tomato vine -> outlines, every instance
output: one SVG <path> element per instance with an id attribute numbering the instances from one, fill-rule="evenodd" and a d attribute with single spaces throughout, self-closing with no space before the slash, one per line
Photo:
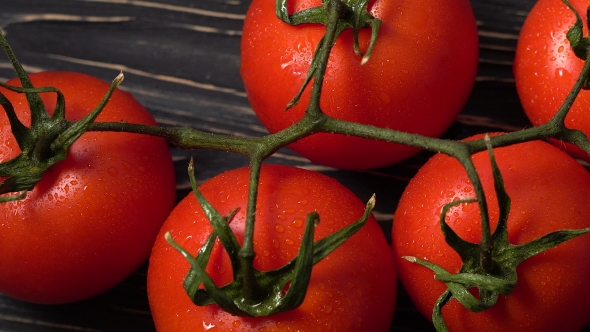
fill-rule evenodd
<path id="1" fill-rule="evenodd" d="M 588 86 L 590 71 L 589 38 L 582 36 L 582 23 L 578 13 L 576 23 L 567 35 L 578 56 L 585 60 L 585 65 L 575 85 L 555 116 L 543 125 L 472 141 L 458 141 L 435 138 L 335 119 L 321 112 L 320 97 L 331 50 L 339 35 L 347 30 L 372 29 L 372 39 L 367 50 L 361 51 L 356 36 L 352 46 L 358 54 L 363 54 L 362 63 L 369 62 L 373 46 L 377 43 L 380 21 L 368 14 L 368 0 L 324 0 L 320 6 L 290 15 L 287 11 L 287 0 L 276 0 L 277 15 L 286 25 L 320 23 L 326 26 L 326 32 L 315 53 L 304 84 L 287 108 L 298 102 L 301 91 L 313 81 L 311 98 L 304 117 L 298 122 L 280 132 L 259 137 L 239 137 L 209 133 L 190 128 L 160 127 L 120 123 L 94 122 L 115 88 L 122 82 L 122 75 L 118 76 L 100 105 L 86 118 L 78 122 L 64 121 L 64 101 L 59 91 L 49 87 L 33 87 L 3 36 L 0 42 L 20 79 L 22 87 L 1 86 L 26 95 L 34 117 L 30 129 L 17 119 L 8 100 L 0 93 L 0 103 L 10 118 L 12 129 L 22 151 L 19 156 L 0 165 L 0 194 L 10 194 L 2 197 L 2 201 L 20 199 L 35 186 L 47 168 L 63 159 L 72 143 L 85 131 L 128 132 L 163 137 L 173 146 L 185 149 L 217 149 L 242 154 L 249 158 L 251 168 L 244 244 L 239 245 L 227 224 L 233 215 L 222 216 L 201 196 L 189 166 L 194 192 L 211 221 L 215 231 L 195 258 L 170 239 L 171 244 L 190 262 L 192 267 L 185 281 L 185 288 L 195 304 L 202 305 L 215 303 L 232 314 L 247 316 L 268 315 L 293 309 L 301 303 L 313 265 L 326 256 L 361 227 L 374 206 L 373 198 L 367 205 L 365 216 L 348 228 L 318 241 L 313 242 L 313 229 L 320 216 L 310 213 L 306 225 L 306 231 L 298 257 L 279 270 L 265 272 L 257 271 L 253 266 L 254 256 L 253 240 L 258 182 L 262 163 L 277 150 L 301 138 L 322 132 L 350 135 L 402 144 L 445 154 L 455 158 L 464 166 L 475 192 L 473 199 L 448 203 L 441 213 L 440 226 L 448 244 L 459 252 L 464 265 L 458 274 L 452 274 L 440 267 L 414 257 L 405 257 L 432 270 L 437 278 L 449 287 L 434 307 L 433 320 L 438 331 L 447 330 L 440 310 L 451 298 L 455 298 L 471 311 L 480 311 L 492 307 L 500 294 L 508 295 L 517 283 L 516 266 L 527 258 L 577 236 L 588 233 L 590 229 L 556 231 L 520 247 L 508 243 L 506 223 L 510 208 L 510 199 L 503 186 L 501 174 L 495 164 L 493 148 L 534 140 L 553 138 L 577 145 L 590 155 L 590 144 L 584 132 L 565 127 L 565 117 L 579 92 Z M 459 203 L 479 204 L 482 229 L 482 241 L 478 244 L 467 243 L 455 234 L 444 220 L 446 212 Z M 472 154 L 488 150 L 494 174 L 496 194 L 501 208 L 499 226 L 492 232 L 483 187 L 471 158 Z M 204 271 L 214 239 L 219 239 L 230 256 L 234 270 L 234 282 L 217 288 Z M 59 102 L 53 116 L 49 117 L 39 98 L 40 93 L 57 93 Z M 480 299 L 475 298 L 467 289 L 478 287 Z M 291 285 L 290 292 L 282 293 L 287 282 Z"/>

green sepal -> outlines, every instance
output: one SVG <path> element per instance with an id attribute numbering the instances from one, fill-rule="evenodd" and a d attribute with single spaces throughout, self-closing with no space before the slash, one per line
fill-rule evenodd
<path id="1" fill-rule="evenodd" d="M 351 28 L 353 31 L 353 49 L 357 55 L 362 56 L 361 63 L 363 65 L 368 62 L 376 43 L 381 21 L 371 15 L 368 11 L 368 0 L 323 0 L 321 6 L 314 7 L 289 15 L 287 4 L 287 0 L 276 0 L 276 14 L 278 18 L 284 22 L 293 26 L 303 24 L 322 24 L 329 28 L 329 24 L 336 24 L 334 28 L 336 36 L 340 35 L 345 30 Z M 336 39 L 328 45 L 324 36 L 320 41 L 314 54 L 304 82 L 295 97 L 290 101 L 286 107 L 288 109 L 294 106 L 299 102 L 301 95 L 312 79 L 317 72 L 322 52 L 322 49 L 327 50 L 331 49 Z M 358 34 L 359 30 L 365 28 L 371 28 L 371 37 L 369 45 L 365 53 L 360 50 Z"/>
<path id="2" fill-rule="evenodd" d="M 52 166 L 66 158 L 70 147 L 88 128 L 98 116 L 114 91 L 123 80 L 123 75 L 121 72 L 113 81 L 109 89 L 101 101 L 92 112 L 77 122 L 71 122 L 65 119 L 65 99 L 62 93 L 53 87 L 27 88 L 12 86 L 0 83 L 0 86 L 12 91 L 30 96 L 42 93 L 57 93 L 57 104 L 53 115 L 49 116 L 44 107 L 40 109 L 31 109 L 31 115 L 36 114 L 36 123 L 32 123 L 30 128 L 26 127 L 18 118 L 12 105 L 4 95 L 0 92 L 0 102 L 6 113 L 14 136 L 21 151 L 19 155 L 10 160 L 0 163 L 0 176 L 5 178 L 0 184 L 0 194 L 17 193 L 13 195 L 7 195 L 0 198 L 0 202 L 6 202 L 21 199 L 26 196 L 26 192 L 32 190 L 41 179 L 44 173 Z M 29 103 L 30 106 L 36 103 Z M 37 98 L 28 98 L 34 100 Z"/>
<path id="3" fill-rule="evenodd" d="M 19 155 L 10 160 L 0 163 L 0 177 L 4 178 L 0 185 L 0 203 L 22 199 L 26 196 L 27 192 L 33 189 L 50 167 L 65 159 L 71 146 L 82 134 L 86 132 L 105 106 L 114 91 L 124 79 L 122 72 L 114 79 L 109 89 L 101 101 L 92 112 L 77 122 L 71 122 L 65 119 L 66 103 L 64 95 L 57 89 L 53 87 L 34 87 L 22 66 L 17 59 L 8 43 L 2 34 L 0 34 L 0 44 L 9 59 L 22 86 L 11 86 L 0 82 L 1 87 L 13 92 L 25 94 L 31 115 L 31 124 L 29 128 L 19 120 L 13 106 L 5 95 L 0 92 L 0 104 L 6 113 L 14 137 L 21 151 Z M 40 93 L 56 93 L 56 106 L 51 116 L 46 109 L 41 98 Z"/>
<path id="4" fill-rule="evenodd" d="M 432 317 L 433 323 L 437 331 L 448 331 L 442 315 L 442 308 L 454 297 L 467 309 L 474 312 L 480 312 L 488 309 L 495 305 L 499 295 L 510 295 L 516 286 L 518 281 L 516 267 L 525 260 L 547 250 L 576 237 L 590 232 L 590 228 L 575 230 L 562 230 L 553 232 L 521 245 L 514 245 L 509 242 L 508 235 L 508 218 L 510 213 L 511 201 L 505 187 L 502 175 L 497 164 L 490 140 L 487 134 L 484 139 L 490 160 L 494 182 L 495 193 L 500 209 L 496 228 L 491 235 L 491 247 L 487 248 L 481 244 L 471 243 L 460 238 L 445 221 L 445 217 L 451 208 L 460 204 L 474 204 L 477 199 L 469 199 L 456 201 L 446 204 L 441 211 L 440 222 L 441 231 L 448 245 L 458 253 L 462 261 L 462 265 L 458 273 L 451 273 L 440 266 L 422 259 L 410 256 L 402 257 L 409 261 L 423 266 L 433 271 L 435 279 L 445 283 L 447 289 L 437 300 L 433 308 Z M 475 297 L 470 290 L 475 288 L 479 296 Z"/>
<path id="5" fill-rule="evenodd" d="M 194 175 L 192 159 L 189 168 L 189 176 L 195 194 L 212 225 L 214 230 L 200 250 L 194 257 L 174 241 L 170 235 L 166 236 L 167 241 L 187 259 L 191 266 L 184 281 L 184 288 L 194 304 L 201 306 L 215 304 L 233 315 L 254 317 L 271 315 L 295 309 L 303 302 L 311 276 L 313 266 L 327 256 L 363 227 L 370 217 L 375 204 L 374 195 L 368 202 L 363 216 L 355 222 L 319 240 L 314 242 L 314 228 L 320 221 L 320 217 L 316 211 L 307 215 L 304 232 L 298 254 L 295 258 L 279 269 L 268 271 L 260 271 L 254 268 L 254 274 L 256 283 L 263 292 L 263 296 L 255 301 L 248 298 L 241 267 L 240 258 L 238 254 L 240 247 L 229 225 L 237 210 L 232 211 L 228 216 L 222 217 L 206 199 L 199 190 Z M 205 270 L 215 239 L 219 239 L 222 245 L 229 255 L 233 270 L 233 279 L 230 283 L 220 286 L 216 285 Z"/>
<path id="6" fill-rule="evenodd" d="M 576 20 L 573 26 L 567 31 L 566 36 L 576 56 L 581 59 L 585 61 L 588 57 L 588 49 L 590 46 L 590 40 L 583 35 L 583 22 L 579 14 L 575 8 L 570 4 L 568 0 L 562 0 L 565 5 L 575 14 Z M 590 15 L 590 6 L 586 14 L 588 18 Z"/>

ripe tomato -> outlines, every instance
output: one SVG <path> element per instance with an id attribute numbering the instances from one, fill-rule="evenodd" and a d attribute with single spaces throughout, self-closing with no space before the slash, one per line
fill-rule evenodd
<path id="1" fill-rule="evenodd" d="M 560 0 L 538 0 L 526 19 L 521 31 L 517 46 L 513 70 L 515 76 L 517 90 L 526 115 L 534 125 L 540 125 L 545 123 L 553 117 L 564 101 L 581 72 L 584 61 L 576 57 L 566 37 L 566 33 L 574 23 L 576 18 L 573 12 Z M 590 136 L 590 117 L 587 111 L 590 107 L 590 91 L 582 89 L 566 118 L 566 127 L 581 130 Z M 574 6 L 580 15 L 584 23 L 584 34 L 587 34 L 586 8 L 590 5 L 589 0 L 570 0 L 570 4 Z M 569 153 L 576 157 L 590 161 L 590 156 L 576 146 L 558 141 L 552 142 L 563 148 Z"/>
<path id="2" fill-rule="evenodd" d="M 370 12 L 382 21 L 378 40 L 370 59 L 365 65 L 360 65 L 361 59 L 353 51 L 352 31 L 348 30 L 341 35 L 332 50 L 321 98 L 321 106 L 324 113 L 339 119 L 431 136 L 440 136 L 457 117 L 468 97 L 474 82 L 478 60 L 478 41 L 476 23 L 469 0 L 392 1 L 374 0 L 369 3 Z M 241 73 L 250 102 L 261 123 L 272 133 L 284 129 L 301 119 L 310 100 L 310 85 L 297 106 L 285 111 L 286 106 L 301 88 L 317 44 L 325 32 L 324 26 L 306 24 L 294 27 L 280 21 L 275 14 L 275 1 L 253 0 L 244 23 L 241 50 Z M 290 145 L 292 149 L 313 162 L 343 169 L 364 169 L 384 166 L 404 159 L 416 153 L 417 149 L 402 145 L 350 136 L 321 133 L 300 140 Z M 289 13 L 322 4 L 320 0 L 289 0 Z M 362 50 L 367 48 L 371 31 L 365 28 L 359 35 Z"/>
<path id="3" fill-rule="evenodd" d="M 82 135 L 72 146 L 66 159 L 51 167 L 34 189 L 23 200 L 0 204 L 0 292 L 22 300 L 41 303 L 65 303 L 87 298 L 109 289 L 127 277 L 147 259 L 156 234 L 175 202 L 175 176 L 170 153 L 166 142 L 159 138 L 126 133 L 89 132 Z M 109 88 L 109 84 L 91 76 L 79 73 L 50 71 L 29 75 L 35 87 L 54 86 L 62 91 L 66 99 L 66 118 L 71 121 L 80 119 L 94 109 Z M 121 121 L 150 125 L 156 124 L 151 115 L 128 93 L 117 90 L 96 121 Z M 21 152 L 13 137 L 5 112 L 0 112 L 0 161 L 6 161 Z M 3 89 L 2 93 L 11 101 L 20 119 L 26 124 L 30 123 L 30 112 L 24 96 Z M 56 98 L 53 92 L 41 95 L 48 110 L 54 110 Z M 8 84 L 17 85 L 18 80 L 10 80 Z"/>
<path id="4" fill-rule="evenodd" d="M 194 255 L 211 233 L 212 228 L 193 194 L 189 194 L 175 208 L 165 223 L 153 249 L 148 270 L 148 295 L 157 331 L 166 332 L 218 330 L 225 331 L 358 331 L 361 327 L 369 331 L 388 331 L 393 315 L 396 291 L 395 273 L 390 248 L 377 221 L 372 216 L 362 229 L 314 267 L 306 297 L 302 305 L 295 310 L 265 317 L 249 318 L 233 316 L 214 305 L 200 307 L 193 304 L 183 289 L 183 280 L 191 265 L 163 237 L 169 231 L 176 242 Z M 321 220 L 315 231 L 315 240 L 320 239 L 359 219 L 364 212 L 364 204 L 351 192 L 335 180 L 318 173 L 288 166 L 266 165 L 262 168 L 257 208 L 254 244 L 257 255 L 254 264 L 257 269 L 264 271 L 280 268 L 297 254 L 304 228 L 304 220 L 309 212 L 318 211 Z M 218 175 L 199 186 L 202 193 L 223 216 L 237 207 L 241 208 L 229 224 L 240 241 L 243 235 L 249 176 L 249 168 L 240 168 Z M 232 274 L 228 256 L 216 242 L 207 270 L 218 286 L 231 282 Z"/>
<path id="5" fill-rule="evenodd" d="M 512 294 L 500 297 L 496 305 L 490 309 L 479 313 L 470 312 L 453 299 L 441 311 L 450 331 L 580 331 L 590 320 L 590 285 L 587 281 L 590 270 L 588 255 L 590 248 L 590 235 L 585 235 L 569 241 L 526 260 L 517 267 L 518 282 Z M 578 229 L 590 227 L 590 174 L 566 153 L 545 142 L 535 141 L 501 148 L 493 149 L 505 183 L 505 187 L 512 201 L 508 224 L 508 235 L 511 244 L 523 244 L 553 231 L 564 229 Z M 413 256 L 440 265 L 452 273 L 457 273 L 462 263 L 457 253 L 448 246 L 442 236 L 439 224 L 441 207 L 455 200 L 475 197 L 472 186 L 462 166 L 453 158 L 440 154 L 428 161 L 409 184 L 395 213 L 392 234 L 393 247 L 401 282 L 419 311 L 430 319 L 435 301 L 447 289 L 443 283 L 435 280 L 431 270 L 405 260 L 400 256 Z M 475 202 L 452 207 L 447 214 L 447 222 L 463 239 L 478 244 L 481 239 L 479 208 Z M 472 157 L 483 184 L 489 206 L 492 229 L 497 223 L 498 209 L 488 152 L 479 152 Z"/>

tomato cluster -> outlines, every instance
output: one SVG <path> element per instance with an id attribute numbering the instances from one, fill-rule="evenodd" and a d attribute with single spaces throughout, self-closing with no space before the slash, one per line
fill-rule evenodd
<path id="1" fill-rule="evenodd" d="M 454 157 L 436 153 L 408 184 L 395 211 L 390 244 L 374 217 L 327 256 L 315 261 L 302 302 L 296 309 L 258 317 L 228 313 L 220 301 L 199 307 L 186 282 L 198 272 L 201 254 L 209 257 L 202 267 L 216 288 L 227 290 L 242 267 L 232 258 L 251 259 L 256 278 L 302 262 L 308 215 L 319 214 L 319 223 L 311 226 L 315 245 L 364 217 L 366 206 L 355 194 L 334 179 L 320 173 L 293 167 L 265 164 L 260 169 L 255 200 L 250 197 L 253 166 L 223 172 L 200 185 L 195 189 L 175 206 L 175 176 L 166 139 L 134 133 L 86 132 L 73 143 L 65 159 L 50 167 L 37 184 L 24 198 L 0 204 L 0 292 L 19 299 L 39 303 L 66 303 L 88 298 L 115 286 L 148 258 L 147 292 L 156 328 L 159 332 L 194 331 L 387 331 L 392 326 L 398 279 L 419 311 L 429 318 L 453 281 L 441 280 L 441 269 L 450 274 L 464 273 L 468 254 L 457 251 L 449 238 L 461 238 L 464 248 L 494 257 L 486 277 L 508 276 L 503 264 L 514 259 L 495 247 L 478 246 L 487 237 L 482 219 L 490 218 L 494 242 L 508 241 L 512 253 L 541 238 L 560 245 L 528 255 L 516 269 L 519 281 L 490 308 L 475 314 L 460 303 L 460 297 L 450 296 L 440 313 L 451 331 L 577 331 L 590 322 L 589 237 L 583 235 L 564 241 L 544 236 L 565 229 L 590 229 L 590 173 L 559 146 L 579 158 L 590 160 L 587 154 L 576 146 L 552 140 L 558 147 L 539 140 L 493 148 L 470 155 L 474 174 Z M 318 107 L 331 118 L 437 138 L 454 122 L 472 90 L 478 63 L 477 25 L 468 0 L 387 1 L 373 0 L 367 3 L 367 13 L 380 20 L 379 39 L 366 64 L 352 46 L 357 40 L 351 28 L 341 33 L 331 49 Z M 271 133 L 278 133 L 294 126 L 310 112 L 313 87 L 304 84 L 326 29 L 318 24 L 288 25 L 278 17 L 273 0 L 253 0 L 244 23 L 241 73 L 252 109 Z M 577 18 L 562 0 L 539 0 L 522 28 L 514 65 L 516 84 L 525 111 L 534 125 L 542 125 L 554 117 L 586 63 L 572 52 L 565 33 Z M 412 156 L 418 148 L 367 138 L 325 132 L 314 133 L 290 143 L 289 147 L 313 162 L 341 169 L 364 169 L 385 166 Z M 57 87 L 67 101 L 66 127 L 81 120 L 99 104 L 110 85 L 84 73 L 44 72 L 28 75 L 34 87 Z M 0 162 L 6 162 L 30 150 L 20 140 L 10 109 L 26 127 L 35 127 L 35 99 L 12 86 L 27 86 L 25 81 L 13 79 L 0 90 L 6 112 L 0 112 Z M 95 121 L 155 126 L 155 119 L 129 94 L 117 89 Z M 227 238 L 212 225 L 213 213 L 204 205 L 208 204 L 222 217 L 239 248 L 244 248 L 251 218 L 256 218 L 252 241 L 255 256 L 246 256 L 247 251 L 228 252 Z M 587 91 L 581 92 L 565 121 L 566 127 L 590 133 Z M 288 14 L 320 8 L 325 0 L 285 1 Z M 50 116 L 59 110 L 60 95 L 51 91 L 37 94 Z M 488 295 L 475 278 L 473 284 L 461 285 L 479 301 Z M 361 51 L 371 47 L 371 30 L 357 32 Z M 590 0 L 571 0 L 572 8 L 584 13 Z M 303 86 L 301 98 L 294 107 L 285 108 Z M 39 146 L 53 138 L 51 129 L 39 138 Z M 293 282 L 289 280 L 278 297 L 286 296 Z M 506 223 L 506 239 L 494 231 Z M 199 283 L 194 294 L 207 288 Z M 250 216 L 247 205 L 256 202 Z M 502 220 L 507 203 L 510 213 Z M 468 141 L 484 140 L 482 134 Z M 475 201 L 479 188 L 484 195 Z M 33 157 L 46 157 L 33 151 Z M 472 182 L 475 175 L 482 184 Z"/>

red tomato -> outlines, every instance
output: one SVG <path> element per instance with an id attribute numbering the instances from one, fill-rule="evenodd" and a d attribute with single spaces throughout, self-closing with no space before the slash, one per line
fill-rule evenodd
<path id="1" fill-rule="evenodd" d="M 388 331 L 393 317 L 396 291 L 395 273 L 390 248 L 377 221 L 372 216 L 361 230 L 314 267 L 306 297 L 302 305 L 295 310 L 265 317 L 249 318 L 233 316 L 214 305 L 200 307 L 193 304 L 183 289 L 183 280 L 191 265 L 164 238 L 164 233 L 170 231 L 174 240 L 194 255 L 210 234 L 212 228 L 192 193 L 178 204 L 165 223 L 153 249 L 148 270 L 148 295 L 157 331 L 161 332 L 200 331 L 210 330 L 229 331 L 357 331 L 361 328 L 371 331 Z M 257 208 L 254 244 L 257 255 L 254 264 L 257 269 L 265 271 L 281 267 L 297 255 L 304 228 L 304 220 L 309 212 L 318 211 L 321 220 L 315 231 L 315 240 L 320 239 L 359 219 L 364 213 L 364 204 L 351 192 L 335 180 L 318 173 L 288 166 L 266 165 L 262 168 Z M 241 208 L 230 224 L 240 242 L 243 235 L 249 176 L 249 168 L 240 168 L 218 175 L 199 186 L 202 193 L 223 216 L 237 207 Z M 229 259 L 220 244 L 216 243 L 207 270 L 218 285 L 229 283 L 232 277 Z"/>
<path id="2" fill-rule="evenodd" d="M 63 303 L 85 299 L 111 288 L 128 276 L 146 260 L 158 230 L 175 203 L 175 181 L 173 165 L 167 144 L 163 139 L 126 133 L 90 132 L 82 135 L 72 146 L 66 159 L 50 168 L 37 185 L 23 200 L 0 204 L 0 292 L 22 300 L 41 303 Z M 54 86 L 62 91 L 66 99 L 66 119 L 78 120 L 94 109 L 109 88 L 109 84 L 91 76 L 69 72 L 43 72 L 29 75 L 35 86 Z M 156 124 L 151 115 L 128 93 L 116 90 L 97 121 L 121 121 L 150 125 Z M 5 161 L 17 155 L 20 151 L 12 135 L 5 112 L 0 112 L 0 161 Z M 30 111 L 23 95 L 1 89 L 3 93 L 11 100 L 21 121 L 30 124 Z M 54 93 L 45 93 L 41 95 L 46 106 L 52 113 L 56 98 Z M 7 83 L 15 86 L 18 81 L 12 80 Z"/>
<path id="3" fill-rule="evenodd" d="M 526 260 L 517 267 L 518 282 L 512 294 L 500 297 L 495 307 L 479 313 L 470 312 L 453 299 L 443 309 L 443 316 L 450 331 L 580 331 L 590 320 L 590 285 L 587 281 L 590 270 L 588 255 L 590 248 L 590 235 L 585 235 L 569 241 Z M 566 153 L 545 142 L 533 141 L 494 150 L 512 205 L 508 223 L 509 240 L 513 244 L 523 244 L 553 231 L 564 229 L 578 229 L 590 227 L 590 174 Z M 439 224 L 441 207 L 455 200 L 475 197 L 473 188 L 462 166 L 453 158 L 440 154 L 428 161 L 409 184 L 395 213 L 392 234 L 399 277 L 410 297 L 420 312 L 430 319 L 436 299 L 447 289 L 444 283 L 434 280 L 432 270 L 404 260 L 400 256 L 413 256 L 440 265 L 452 273 L 458 272 L 461 264 L 458 254 L 448 246 L 442 236 Z M 447 223 L 465 240 L 476 243 L 481 241 L 481 228 L 478 204 L 470 203 L 454 207 L 447 213 Z M 490 211 L 492 227 L 497 224 L 498 210 L 488 152 L 480 152 L 472 157 L 482 181 Z"/>
<path id="4" fill-rule="evenodd" d="M 431 136 L 440 136 L 457 117 L 469 95 L 475 79 L 478 59 L 478 40 L 476 23 L 469 0 L 394 1 L 374 0 L 369 3 L 370 12 L 382 21 L 378 40 L 370 59 L 364 66 L 360 64 L 361 58 L 353 52 L 352 30 L 348 30 L 341 35 L 332 50 L 321 98 L 321 107 L 325 113 L 339 119 Z M 301 119 L 309 101 L 311 87 L 307 88 L 299 104 L 286 112 L 285 108 L 303 84 L 316 45 L 325 32 L 324 26 L 306 24 L 294 27 L 280 21 L 275 14 L 275 1 L 254 0 L 250 6 L 244 24 L 241 48 L 241 73 L 250 103 L 263 125 L 272 133 L 282 130 Z M 404 159 L 419 151 L 411 147 L 356 137 L 322 133 L 305 138 L 290 145 L 292 149 L 313 162 L 343 169 L 364 169 L 384 166 Z M 322 4 L 320 0 L 288 0 L 289 13 Z M 359 35 L 362 51 L 367 48 L 371 31 L 365 28 Z"/>
<path id="5" fill-rule="evenodd" d="M 521 31 L 517 46 L 514 64 L 514 72 L 517 90 L 526 115 L 534 125 L 540 125 L 549 121 L 561 106 L 581 72 L 584 61 L 576 57 L 566 37 L 567 32 L 575 22 L 576 18 L 573 12 L 560 0 L 538 0 L 527 17 Z M 581 130 L 590 136 L 590 115 L 587 111 L 590 107 L 590 91 L 582 90 L 573 105 L 570 112 L 566 118 L 566 127 Z M 576 157 L 590 161 L 590 156 L 576 146 L 558 141 L 552 142 Z M 570 0 L 570 4 L 574 6 L 579 13 L 584 23 L 584 34 L 587 34 L 586 9 L 590 4 L 589 0 Z"/>

